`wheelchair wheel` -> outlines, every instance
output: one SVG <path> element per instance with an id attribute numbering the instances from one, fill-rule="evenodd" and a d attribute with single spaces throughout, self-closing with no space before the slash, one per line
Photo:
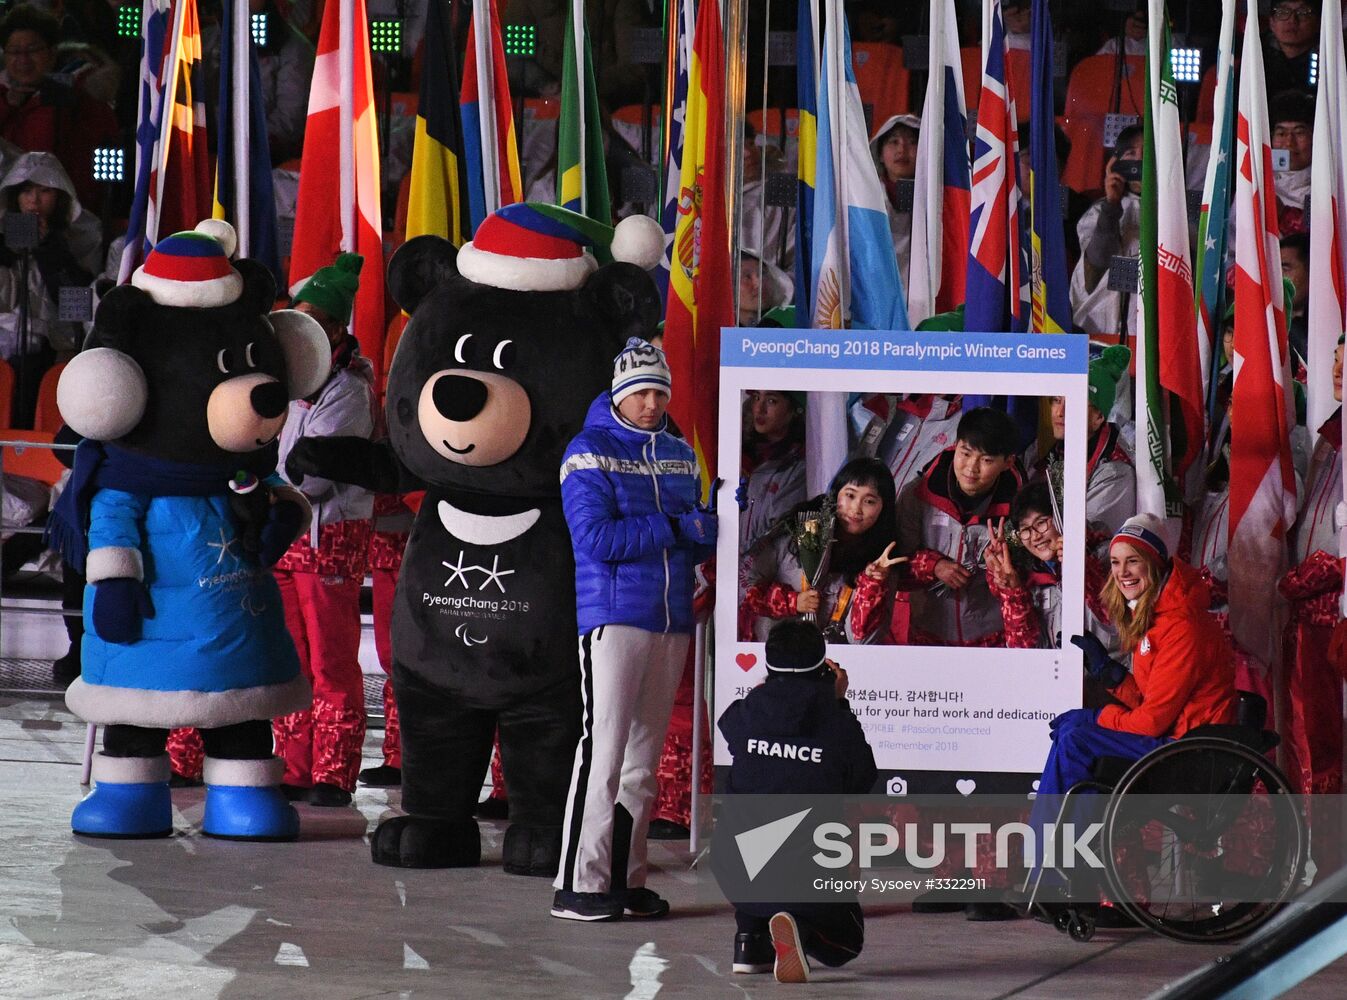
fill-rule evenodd
<path id="1" fill-rule="evenodd" d="M 1305 824 L 1286 777 L 1261 754 L 1237 742 L 1219 738 L 1190 738 L 1172 742 L 1140 759 L 1121 779 L 1104 812 L 1101 846 L 1107 881 L 1116 903 L 1138 922 L 1169 938 L 1190 941 L 1223 941 L 1248 935 L 1274 915 L 1291 895 L 1300 876 L 1307 849 Z"/>

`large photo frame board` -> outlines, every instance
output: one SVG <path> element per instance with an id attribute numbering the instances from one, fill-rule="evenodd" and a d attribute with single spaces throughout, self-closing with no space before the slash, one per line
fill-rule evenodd
<path id="1" fill-rule="evenodd" d="M 1029 792 L 1049 748 L 1048 720 L 1082 702 L 1081 654 L 1065 640 L 1084 629 L 1085 488 L 1086 430 L 1083 420 L 1066 420 L 1063 483 L 1062 647 L 1042 649 L 971 648 L 947 646 L 829 644 L 829 654 L 850 674 L 850 703 L 866 732 L 889 792 Z M 1083 336 L 736 328 L 722 331 L 719 448 L 722 466 L 741 452 L 742 404 L 745 392 L 775 390 L 821 394 L 913 393 L 1063 397 L 1069 414 L 1086 412 L 1088 341 Z M 736 477 L 725 475 L 718 502 L 720 518 L 714 652 L 714 717 L 765 678 L 764 643 L 743 640 L 738 631 L 739 510 L 735 500 Z M 728 750 L 717 730 L 714 747 L 716 766 L 729 765 Z"/>

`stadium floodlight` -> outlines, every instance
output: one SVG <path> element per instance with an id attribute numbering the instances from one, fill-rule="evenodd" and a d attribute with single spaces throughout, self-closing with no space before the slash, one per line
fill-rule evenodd
<path id="1" fill-rule="evenodd" d="M 265 47 L 268 42 L 269 29 L 268 24 L 268 16 L 265 12 L 252 14 L 250 18 L 250 30 L 253 43 L 259 47 Z"/>
<path id="2" fill-rule="evenodd" d="M 395 19 L 379 19 L 370 21 L 370 30 L 371 50 L 376 53 L 389 54 L 395 54 L 400 52 L 402 47 L 402 21 Z"/>
<path id="3" fill-rule="evenodd" d="M 1171 64 L 1175 83 L 1198 83 L 1201 78 L 1201 50 L 1197 48 L 1176 48 L 1171 49 Z"/>
<path id="4" fill-rule="evenodd" d="M 118 146 L 100 146 L 93 149 L 93 179 L 98 182 L 119 183 L 125 179 L 125 154 L 123 148 Z"/>
<path id="5" fill-rule="evenodd" d="M 526 57 L 532 57 L 536 51 L 536 26 L 531 24 L 506 24 L 503 30 L 503 48 L 505 56 Z"/>
<path id="6" fill-rule="evenodd" d="M 139 4 L 128 4 L 120 5 L 117 12 L 117 36 L 125 38 L 138 38 L 141 30 L 141 8 Z"/>
<path id="7" fill-rule="evenodd" d="M 1317 52 L 1311 52 L 1310 56 L 1308 76 L 1308 84 L 1311 88 L 1317 86 L 1318 66 L 1319 56 Z"/>

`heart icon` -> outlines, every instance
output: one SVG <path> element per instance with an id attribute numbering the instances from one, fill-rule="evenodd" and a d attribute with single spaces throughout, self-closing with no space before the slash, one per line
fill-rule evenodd
<path id="1" fill-rule="evenodd" d="M 956 789 L 962 795 L 967 796 L 973 793 L 976 787 L 976 782 L 972 779 L 964 779 L 956 780 Z"/>
<path id="2" fill-rule="evenodd" d="M 757 659 L 756 655 L 752 653 L 741 653 L 736 655 L 735 660 L 736 663 L 742 671 L 748 672 L 756 665 Z"/>

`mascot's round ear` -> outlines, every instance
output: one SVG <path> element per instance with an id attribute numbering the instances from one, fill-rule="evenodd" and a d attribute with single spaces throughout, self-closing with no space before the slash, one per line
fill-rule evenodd
<path id="1" fill-rule="evenodd" d="M 631 337 L 648 339 L 654 332 L 660 317 L 660 300 L 658 290 L 653 280 L 645 271 L 635 264 L 619 262 L 602 267 L 590 276 L 583 287 L 583 293 L 592 305 L 609 321 L 615 333 L 620 334 L 619 344 Z"/>
<path id="2" fill-rule="evenodd" d="M 252 314 L 265 314 L 270 312 L 276 300 L 277 294 L 275 278 L 265 266 L 254 260 L 244 258 L 233 261 L 232 265 L 243 279 L 243 291 L 236 303 Z"/>
<path id="3" fill-rule="evenodd" d="M 85 347 L 107 347 L 126 352 L 130 351 L 136 332 L 148 324 L 148 316 L 157 307 L 148 293 L 130 284 L 110 288 L 101 298 L 98 304 L 92 329 L 85 343 Z"/>
<path id="4" fill-rule="evenodd" d="M 394 300 L 401 309 L 410 315 L 425 296 L 439 284 L 458 274 L 456 264 L 457 248 L 439 236 L 425 235 L 407 241 L 394 254 L 388 266 L 388 285 Z"/>
<path id="5" fill-rule="evenodd" d="M 312 394 L 322 387 L 332 369 L 332 348 L 322 327 L 312 316 L 297 310 L 287 309 L 273 312 L 268 317 L 278 337 L 285 357 L 289 399 L 301 399 Z"/>
<path id="6" fill-rule="evenodd" d="M 148 389 L 145 375 L 136 361 L 128 354 L 110 347 L 93 347 L 78 354 L 62 371 L 57 388 L 58 409 L 65 423 L 81 437 L 102 441 L 116 440 L 126 435 L 140 423 L 146 406 Z"/>

